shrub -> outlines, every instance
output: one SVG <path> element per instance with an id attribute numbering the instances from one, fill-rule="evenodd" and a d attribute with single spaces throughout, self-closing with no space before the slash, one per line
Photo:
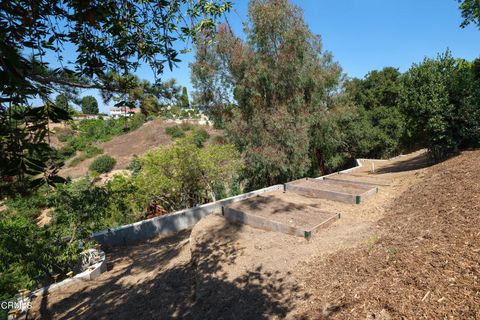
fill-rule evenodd
<path id="1" fill-rule="evenodd" d="M 77 165 L 83 161 L 90 158 L 103 153 L 103 150 L 95 146 L 92 145 L 88 145 L 84 148 L 84 152 L 79 156 L 75 158 L 70 162 L 69 167 L 73 167 Z"/>
<path id="2" fill-rule="evenodd" d="M 204 142 L 207 141 L 210 136 L 206 130 L 201 128 L 196 128 L 193 132 L 193 138 L 194 144 L 198 147 L 203 147 Z"/>
<path id="3" fill-rule="evenodd" d="M 192 130 L 193 126 L 193 125 L 189 123 L 184 121 L 185 122 L 182 122 L 180 126 L 183 131 L 187 131 Z"/>
<path id="4" fill-rule="evenodd" d="M 226 143 L 225 137 L 223 136 L 215 136 L 212 138 L 212 142 L 213 144 L 222 145 Z"/>
<path id="5" fill-rule="evenodd" d="M 140 158 L 136 155 L 133 155 L 132 159 L 129 164 L 127 168 L 128 170 L 132 171 L 132 174 L 135 175 L 139 173 L 142 167 Z"/>
<path id="6" fill-rule="evenodd" d="M 102 149 L 92 145 L 89 145 L 85 148 L 84 153 L 84 157 L 85 159 L 94 157 L 95 156 L 103 153 L 103 151 Z"/>
<path id="7" fill-rule="evenodd" d="M 154 201 L 155 205 L 164 209 L 168 212 L 205 203 L 218 198 L 215 192 L 225 189 L 223 193 L 217 195 L 229 194 L 228 188 L 238 169 L 240 156 L 233 145 L 210 145 L 204 148 L 199 148 L 188 138 L 176 140 L 175 144 L 148 151 L 142 158 L 142 171 L 134 178 L 138 191 L 135 198 L 140 207 L 145 207 Z"/>
<path id="8" fill-rule="evenodd" d="M 67 145 L 63 147 L 59 149 L 58 148 L 58 153 L 59 157 L 63 159 L 67 159 L 75 155 L 76 151 L 72 146 L 68 145 Z"/>
<path id="9" fill-rule="evenodd" d="M 74 135 L 67 133 L 61 133 L 59 134 L 58 135 L 58 140 L 61 142 L 66 142 Z"/>
<path id="10" fill-rule="evenodd" d="M 137 129 L 143 125 L 146 121 L 146 116 L 142 113 L 138 113 L 134 115 L 129 119 L 130 125 L 129 130 L 132 131 Z"/>
<path id="11" fill-rule="evenodd" d="M 115 159 L 108 155 L 102 155 L 95 159 L 90 166 L 89 169 L 98 173 L 105 173 L 111 171 L 115 165 L 116 161 Z"/>
<path id="12" fill-rule="evenodd" d="M 176 138 L 181 138 L 185 136 L 185 134 L 183 130 L 178 126 L 177 125 L 175 126 L 169 127 L 165 129 L 165 133 L 171 136 L 174 140 Z"/>
<path id="13" fill-rule="evenodd" d="M 71 139 L 69 142 L 69 145 L 75 149 L 80 151 L 85 149 L 87 147 L 88 143 L 87 139 L 86 139 L 82 136 Z"/>

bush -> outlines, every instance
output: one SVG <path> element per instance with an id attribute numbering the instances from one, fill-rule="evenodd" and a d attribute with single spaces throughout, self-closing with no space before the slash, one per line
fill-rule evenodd
<path id="1" fill-rule="evenodd" d="M 58 148 L 58 153 L 59 157 L 65 160 L 75 155 L 76 151 L 72 146 L 68 145 L 67 145 L 63 147 L 59 149 Z"/>
<path id="2" fill-rule="evenodd" d="M 66 142 L 74 135 L 67 133 L 61 133 L 59 134 L 58 135 L 58 140 L 61 142 Z"/>
<path id="3" fill-rule="evenodd" d="M 189 123 L 184 121 L 185 122 L 182 122 L 180 126 L 183 131 L 188 131 L 193 129 L 193 125 Z"/>
<path id="4" fill-rule="evenodd" d="M 193 138 L 194 144 L 198 147 L 203 147 L 204 142 L 207 141 L 210 136 L 206 130 L 201 128 L 196 128 L 193 132 Z"/>
<path id="5" fill-rule="evenodd" d="M 84 152 L 79 156 L 75 158 L 69 163 L 69 167 L 73 167 L 77 165 L 87 159 L 91 158 L 95 156 L 103 153 L 103 150 L 95 146 L 91 145 L 87 145 L 84 149 Z"/>
<path id="6" fill-rule="evenodd" d="M 115 159 L 108 155 L 102 155 L 95 159 L 92 163 L 89 168 L 92 171 L 99 173 L 104 173 L 108 172 L 112 170 L 116 163 Z"/>
<path id="7" fill-rule="evenodd" d="M 128 170 L 132 171 L 132 174 L 135 175 L 139 173 L 142 167 L 140 158 L 136 155 L 133 155 L 132 159 L 129 164 L 127 168 Z"/>
<path id="8" fill-rule="evenodd" d="M 92 145 L 88 145 L 85 149 L 84 151 L 84 155 L 85 159 L 91 158 L 95 156 L 103 153 L 103 151 L 102 149 Z"/>
<path id="9" fill-rule="evenodd" d="M 129 129 L 129 131 L 132 131 L 137 129 L 143 125 L 146 121 L 146 116 L 142 113 L 135 113 L 129 120 L 130 124 Z"/>
<path id="10" fill-rule="evenodd" d="M 184 131 L 178 126 L 177 125 L 175 126 L 169 127 L 165 129 L 165 133 L 171 136 L 173 139 L 180 138 L 184 137 L 185 135 Z"/>
<path id="11" fill-rule="evenodd" d="M 138 191 L 135 198 L 140 208 L 144 208 L 153 202 L 158 206 L 169 212 L 205 203 L 218 198 L 215 193 L 219 190 L 226 190 L 218 195 L 229 194 L 229 186 L 238 169 L 240 156 L 233 145 L 210 145 L 204 148 L 198 148 L 189 137 L 176 140 L 175 144 L 148 151 L 142 158 L 142 171 L 134 178 Z"/>
<path id="12" fill-rule="evenodd" d="M 222 145 L 226 143 L 226 140 L 224 136 L 215 136 L 212 138 L 212 142 L 213 144 Z"/>

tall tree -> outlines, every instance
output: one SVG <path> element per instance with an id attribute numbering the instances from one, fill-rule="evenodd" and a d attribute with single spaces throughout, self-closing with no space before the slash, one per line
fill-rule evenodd
<path id="1" fill-rule="evenodd" d="M 238 114 L 228 127 L 229 135 L 242 152 L 245 162 L 244 178 L 248 179 L 249 189 L 288 181 L 305 175 L 312 165 L 311 153 L 317 148 L 310 143 L 312 128 L 321 115 L 322 110 L 328 108 L 330 96 L 338 83 L 340 74 L 340 67 L 333 62 L 330 54 L 322 51 L 320 37 L 312 34 L 303 19 L 303 12 L 287 0 L 252 0 L 249 6 L 250 23 L 246 29 L 248 41 L 238 49 L 230 47 L 229 68 L 235 83 L 234 95 L 238 105 Z"/>
<path id="2" fill-rule="evenodd" d="M 210 32 L 200 35 L 197 39 L 195 46 L 195 62 L 190 64 L 191 72 L 191 80 L 194 88 L 192 104 L 196 106 L 199 110 L 204 110 L 217 128 L 224 128 L 227 120 L 231 118 L 231 108 L 234 104 L 233 92 L 234 84 L 234 79 L 230 70 L 231 64 L 231 59 L 241 58 L 243 50 L 243 44 L 238 38 L 234 36 L 228 25 L 221 24 L 218 28 L 217 32 Z"/>
<path id="3" fill-rule="evenodd" d="M 184 87 L 182 89 L 182 93 L 179 100 L 180 106 L 182 108 L 186 109 L 190 107 L 190 104 L 187 89 L 188 88 Z"/>
<path id="4" fill-rule="evenodd" d="M 361 121 L 365 126 L 365 132 L 370 133 L 363 139 L 368 142 L 368 148 L 350 148 L 356 152 L 347 156 L 351 159 L 357 156 L 373 158 L 378 158 L 389 157 L 399 152 L 402 146 L 402 138 L 404 134 L 405 123 L 404 116 L 401 112 L 400 107 L 400 97 L 402 89 L 401 73 L 395 68 L 391 67 L 387 67 L 381 70 L 374 70 L 369 72 L 364 79 L 352 79 L 346 82 L 345 87 L 345 91 L 348 97 L 357 108 L 348 110 L 348 112 L 356 112 Z M 347 140 L 346 144 L 351 144 Z"/>
<path id="5" fill-rule="evenodd" d="M 367 110 L 381 106 L 390 107 L 398 107 L 399 99 L 401 88 L 401 83 L 400 79 L 401 73 L 395 68 L 391 67 L 387 67 L 381 70 L 374 70 L 369 72 L 364 79 L 352 79 L 346 83 L 346 90 L 357 106 L 363 107 Z"/>
<path id="6" fill-rule="evenodd" d="M 434 160 L 440 160 L 454 152 L 463 144 L 466 138 L 478 137 L 478 125 L 480 121 L 477 102 L 469 99 L 474 97 L 473 92 L 467 84 L 472 81 L 471 65 L 465 65 L 463 61 L 455 60 L 448 51 L 435 59 L 425 59 L 422 63 L 413 65 L 403 78 L 404 84 L 404 90 L 402 94 L 402 108 L 407 116 L 407 127 L 411 140 L 428 148 Z"/>
<path id="7" fill-rule="evenodd" d="M 56 96 L 55 101 L 55 105 L 60 108 L 66 111 L 70 111 L 70 107 L 68 99 L 64 94 L 60 94 Z"/>
<path id="8" fill-rule="evenodd" d="M 81 105 L 82 113 L 87 114 L 95 115 L 99 113 L 98 103 L 96 98 L 92 96 L 84 96 L 81 101 Z"/>

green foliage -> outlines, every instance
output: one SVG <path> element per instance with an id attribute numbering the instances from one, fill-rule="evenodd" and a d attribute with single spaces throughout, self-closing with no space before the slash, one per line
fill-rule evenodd
<path id="1" fill-rule="evenodd" d="M 76 150 L 84 150 L 90 145 L 97 142 L 104 142 L 108 141 L 114 137 L 138 129 L 144 122 L 146 117 L 142 114 L 137 114 L 130 118 L 108 119 L 91 119 L 83 120 L 78 124 L 77 133 L 76 135 L 69 136 L 68 141 L 69 145 L 73 147 Z"/>
<path id="2" fill-rule="evenodd" d="M 77 157 L 73 159 L 68 163 L 68 167 L 75 167 L 79 164 L 85 160 L 86 159 L 80 156 L 78 157 Z"/>
<path id="3" fill-rule="evenodd" d="M 194 143 L 197 147 L 203 147 L 203 144 L 208 140 L 210 136 L 206 130 L 202 128 L 197 128 L 197 127 L 192 130 L 192 139 Z"/>
<path id="4" fill-rule="evenodd" d="M 172 137 L 173 139 L 180 138 L 184 137 L 185 135 L 184 131 L 178 125 L 174 125 L 176 126 L 168 127 L 165 129 L 165 133 Z"/>
<path id="5" fill-rule="evenodd" d="M 87 114 L 98 114 L 99 112 L 98 103 L 95 97 L 91 96 L 86 96 L 82 98 L 81 103 L 81 107 L 82 113 Z"/>
<path id="6" fill-rule="evenodd" d="M 362 107 L 367 110 L 382 106 L 387 107 L 397 107 L 399 103 L 399 99 L 402 86 L 400 78 L 401 75 L 397 68 L 387 67 L 380 71 L 374 70 L 368 73 L 365 77 L 365 79 L 353 79 L 347 82 L 346 87 L 347 94 L 349 94 L 352 100 L 357 106 Z"/>
<path id="7" fill-rule="evenodd" d="M 370 142 L 371 147 L 367 154 L 361 155 L 361 157 L 376 158 L 387 158 L 396 155 L 402 150 L 405 131 L 405 115 L 401 113 L 400 109 L 398 107 L 394 108 L 381 106 L 374 109 L 367 111 L 366 114 L 374 132 L 373 138 Z"/>
<path id="8" fill-rule="evenodd" d="M 5 204 L 8 209 L 4 212 L 0 213 L 0 219 L 10 216 L 17 216 L 21 215 L 27 218 L 31 219 L 35 219 L 39 214 L 42 208 L 48 207 L 48 200 L 42 193 L 38 192 L 26 197 L 19 196 L 12 198 L 6 199 Z"/>
<path id="9" fill-rule="evenodd" d="M 195 61 L 189 65 L 191 72 L 191 81 L 194 88 L 192 105 L 205 112 L 213 122 L 215 128 L 220 128 L 224 129 L 227 121 L 231 119 L 233 115 L 234 99 L 233 95 L 234 87 L 234 78 L 231 71 L 230 64 L 233 55 L 237 53 L 242 53 L 243 49 L 241 41 L 235 37 L 232 37 L 231 30 L 225 25 L 220 25 L 217 33 L 211 33 L 201 34 L 198 38 L 195 44 L 196 49 L 195 56 Z"/>
<path id="10" fill-rule="evenodd" d="M 83 153 L 70 161 L 69 166 L 70 167 L 74 167 L 85 160 L 96 156 L 103 153 L 103 150 L 97 147 L 90 144 L 84 148 L 84 149 Z"/>
<path id="11" fill-rule="evenodd" d="M 104 173 L 108 172 L 112 170 L 116 163 L 115 159 L 108 155 L 102 155 L 95 159 L 92 163 L 89 168 L 92 171 L 99 173 Z"/>
<path id="12" fill-rule="evenodd" d="M 70 158 L 75 155 L 76 151 L 72 146 L 68 145 L 64 146 L 57 150 L 59 156 L 62 160 L 66 160 Z"/>
<path id="13" fill-rule="evenodd" d="M 72 138 L 73 136 L 74 135 L 70 132 L 66 132 L 64 133 L 59 133 L 57 137 L 60 142 L 66 142 Z"/>
<path id="14" fill-rule="evenodd" d="M 90 158 L 91 158 L 104 152 L 103 151 L 103 150 L 95 146 L 91 145 L 90 145 L 86 147 L 84 151 L 85 157 Z"/>
<path id="15" fill-rule="evenodd" d="M 94 186 L 86 179 L 82 179 L 64 186 L 59 187 L 52 201 L 52 206 L 55 208 L 53 224 L 66 236 L 72 239 L 87 239 L 90 234 L 105 227 L 104 218 L 108 201 L 108 194 L 103 188 Z"/>
<path id="16" fill-rule="evenodd" d="M 461 59 L 454 59 L 448 51 L 435 59 L 426 59 L 420 64 L 415 65 L 404 75 L 404 89 L 402 105 L 405 113 L 408 117 L 408 130 L 409 138 L 428 147 L 433 159 L 438 161 L 456 152 L 458 148 L 478 147 L 480 135 L 480 112 L 478 107 L 480 103 L 480 82 L 476 67 L 478 59 L 472 63 Z"/>
<path id="17" fill-rule="evenodd" d="M 128 122 L 129 126 L 129 131 L 133 131 L 139 128 L 144 124 L 146 120 L 146 116 L 142 113 L 135 113 Z"/>
<path id="18" fill-rule="evenodd" d="M 61 221 L 65 220 L 63 214 L 73 215 L 79 212 L 77 207 L 66 207 L 69 203 L 64 196 L 58 197 L 65 190 L 71 190 L 73 186 L 60 185 L 58 191 L 53 193 L 43 186 L 30 196 L 8 199 L 5 203 L 7 210 L 0 212 L 0 300 L 4 301 L 13 297 L 22 288 L 32 289 L 52 283 L 54 274 L 60 274 L 59 281 L 66 277 L 66 273 L 70 271 L 78 272 L 77 258 L 82 248 L 88 245 L 87 237 L 83 237 L 81 232 L 74 232 L 70 225 L 62 225 Z M 52 205 L 57 208 L 55 212 L 55 219 L 49 224 L 43 227 L 37 226 L 36 219 L 41 210 Z M 97 196 L 79 199 L 78 204 L 82 204 L 87 207 L 92 205 L 93 199 L 103 200 Z M 89 229 L 82 233 L 88 237 Z M 98 212 L 97 208 L 92 208 L 92 211 Z M 89 184 L 85 186 L 90 189 Z M 77 224 L 77 229 L 81 229 Z"/>
<path id="19" fill-rule="evenodd" d="M 365 131 L 369 133 L 368 149 L 361 152 L 360 157 L 383 158 L 391 156 L 401 151 L 405 127 L 404 118 L 399 106 L 401 93 L 403 86 L 401 79 L 401 73 L 395 68 L 387 67 L 379 71 L 373 70 L 367 74 L 364 79 L 353 79 L 347 82 L 345 88 L 347 95 L 353 103 L 359 108 L 350 112 L 358 112 L 360 117 L 362 118 L 361 123 L 365 125 Z"/>
<path id="20" fill-rule="evenodd" d="M 117 226 L 135 222 L 145 218 L 145 211 L 146 207 L 142 207 L 137 199 L 138 189 L 134 179 L 121 175 L 115 175 L 114 178 L 109 181 L 106 186 L 106 190 L 109 196 L 108 201 L 108 206 L 106 210 L 106 215 L 104 223 L 109 226 Z"/>
<path id="21" fill-rule="evenodd" d="M 55 104 L 57 107 L 62 109 L 66 111 L 70 111 L 70 108 L 68 99 L 65 95 L 61 94 L 59 95 L 57 95 L 55 99 Z"/>
<path id="22" fill-rule="evenodd" d="M 135 178 L 135 183 L 138 188 L 137 198 L 139 202 L 139 206 L 144 208 L 153 202 L 168 212 L 201 204 L 218 199 L 214 189 L 221 185 L 229 194 L 229 188 L 239 166 L 239 154 L 232 145 L 213 145 L 203 148 L 198 148 L 189 137 L 178 139 L 174 145 L 162 147 L 148 152 L 142 159 L 142 170 Z"/>
<path id="23" fill-rule="evenodd" d="M 431 59 L 426 59 L 420 64 L 414 64 L 404 76 L 404 89 L 402 103 L 404 113 L 409 115 L 407 122 L 408 134 L 411 140 L 426 145 L 429 149 L 434 160 L 440 160 L 458 149 L 458 141 L 454 136 L 454 107 L 449 99 L 448 78 L 454 67 L 454 61 L 448 53 L 437 60 Z"/>
<path id="24" fill-rule="evenodd" d="M 184 87 L 182 89 L 182 95 L 180 96 L 179 103 L 179 107 L 185 109 L 190 107 L 190 104 L 188 96 L 187 89 L 188 88 Z"/>
<path id="25" fill-rule="evenodd" d="M 227 127 L 229 136 L 242 153 L 245 161 L 243 176 L 248 181 L 248 189 L 252 189 L 284 182 L 304 176 L 312 166 L 310 132 L 316 115 L 330 103 L 328 98 L 340 80 L 340 68 L 332 59 L 330 54 L 322 51 L 320 38 L 313 34 L 305 23 L 300 9 L 286 0 L 250 1 L 249 10 L 250 23 L 247 32 L 248 41 L 244 43 L 238 38 L 225 35 L 220 38 L 218 46 L 227 52 L 230 72 L 235 82 L 234 96 L 238 104 L 238 112 Z"/>
<path id="26" fill-rule="evenodd" d="M 11 107 L 7 110 L 3 108 L 0 101 L 0 177 L 2 182 L 0 185 L 0 196 L 17 192 L 27 193 L 41 185 L 46 184 L 52 185 L 63 180 L 58 175 L 58 164 L 54 156 L 55 153 L 48 143 L 49 131 L 48 125 L 49 121 L 54 122 L 58 122 L 69 119 L 68 113 L 62 109 L 58 108 L 51 104 L 47 104 L 41 107 L 36 108 L 24 107 Z"/>
<path id="27" fill-rule="evenodd" d="M 136 155 L 133 155 L 132 159 L 129 164 L 127 168 L 129 170 L 132 172 L 132 175 L 137 175 L 140 171 L 142 167 L 140 158 Z"/>
<path id="28" fill-rule="evenodd" d="M 471 23 L 476 24 L 480 29 L 480 2 L 477 0 L 457 0 L 459 3 L 459 8 L 460 8 L 463 19 L 464 19 L 461 25 L 462 29 Z"/>

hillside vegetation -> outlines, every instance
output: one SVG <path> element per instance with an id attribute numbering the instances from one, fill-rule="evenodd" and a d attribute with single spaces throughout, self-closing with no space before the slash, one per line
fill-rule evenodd
<path id="1" fill-rule="evenodd" d="M 166 122 L 160 119 L 156 119 L 144 123 L 130 132 L 125 133 L 123 132 L 112 137 L 105 142 L 99 141 L 93 145 L 103 153 L 112 157 L 116 160 L 115 170 L 127 168 L 134 155 L 140 156 L 149 150 L 153 148 L 172 144 L 173 140 L 171 136 L 164 131 L 170 127 L 174 127 L 177 125 Z M 88 169 L 93 161 L 93 157 L 90 157 L 72 166 L 71 163 L 75 158 L 66 161 L 66 165 L 60 170 L 60 174 L 65 177 L 78 178 L 84 176 L 88 173 Z M 216 130 L 206 127 L 212 137 L 223 135 L 220 130 Z M 60 146 L 58 150 L 62 150 L 66 146 Z"/>

